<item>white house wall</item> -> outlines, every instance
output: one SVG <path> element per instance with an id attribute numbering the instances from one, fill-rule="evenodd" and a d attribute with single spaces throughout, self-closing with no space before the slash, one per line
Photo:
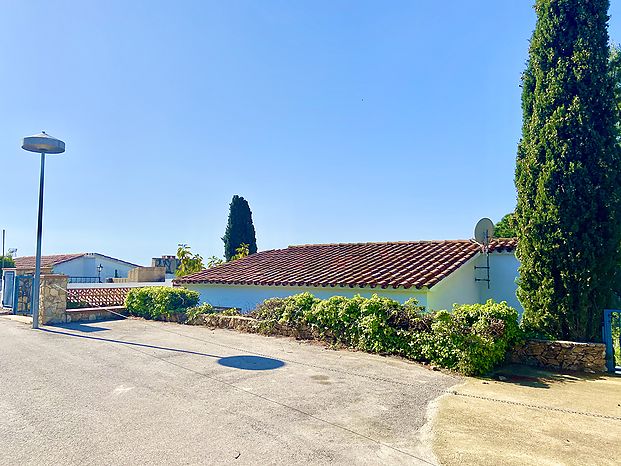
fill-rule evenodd
<path id="1" fill-rule="evenodd" d="M 474 267 L 478 262 L 478 257 L 475 257 L 463 265 L 447 277 L 431 288 L 428 295 L 428 309 L 436 311 L 439 310 L 451 310 L 454 304 L 471 304 L 480 302 L 480 292 L 478 283 L 474 279 Z"/>
<path id="2" fill-rule="evenodd" d="M 483 303 L 490 298 L 496 301 L 506 301 L 510 306 L 515 308 L 521 315 L 523 309 L 516 296 L 517 286 L 518 268 L 520 264 L 514 253 L 504 252 L 490 254 L 490 288 L 488 291 L 486 283 L 482 282 L 481 297 Z M 482 256 L 481 261 L 483 266 L 484 259 Z"/>
<path id="3" fill-rule="evenodd" d="M 97 267 L 101 264 L 103 268 L 101 272 L 101 278 L 103 282 L 108 278 L 115 277 L 115 269 L 117 272 L 117 276 L 121 278 L 127 277 L 129 270 L 135 268 L 135 266 L 116 259 L 110 258 L 96 254 L 92 255 L 87 255 L 65 262 L 55 265 L 53 269 L 54 273 L 63 274 L 73 277 L 98 277 Z"/>
<path id="4" fill-rule="evenodd" d="M 183 286 L 189 289 L 199 291 L 201 301 L 215 306 L 240 308 L 244 312 L 252 311 L 260 303 L 267 299 L 275 297 L 285 297 L 305 292 L 309 292 L 320 299 L 326 299 L 333 296 L 339 296 L 352 297 L 359 294 L 365 297 L 369 297 L 374 294 L 391 298 L 402 303 L 413 297 L 417 299 L 421 305 L 426 305 L 426 291 L 418 290 L 367 288 L 333 287 L 301 287 L 267 286 L 254 285 L 250 286 L 240 285 L 206 284 L 184 284 Z"/>
<path id="5" fill-rule="evenodd" d="M 487 278 L 486 269 L 475 269 L 474 266 L 481 267 L 487 266 L 485 255 L 481 254 L 472 259 L 429 290 L 428 303 L 431 310 L 451 310 L 454 304 L 465 304 L 484 303 L 490 298 L 498 302 L 505 301 L 521 315 L 523 309 L 516 296 L 517 285 L 516 281 L 518 274 L 519 261 L 512 252 L 492 252 L 490 256 L 490 288 L 486 281 L 476 281 L 475 278 Z"/>

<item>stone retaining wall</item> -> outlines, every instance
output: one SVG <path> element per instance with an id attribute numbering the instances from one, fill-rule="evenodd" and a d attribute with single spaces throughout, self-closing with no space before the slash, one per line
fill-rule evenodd
<path id="1" fill-rule="evenodd" d="M 62 323 L 66 322 L 65 314 L 67 299 L 67 293 L 66 293 L 68 277 L 65 275 L 50 274 L 48 275 L 41 275 L 40 280 L 39 322 L 42 325 Z"/>
<path id="2" fill-rule="evenodd" d="M 260 321 L 253 318 L 241 316 L 226 316 L 218 314 L 202 314 L 194 319 L 184 322 L 190 325 L 200 325 L 212 328 L 217 328 L 230 329 L 248 333 L 259 333 L 269 335 L 278 335 L 292 337 L 302 339 L 315 339 L 316 337 L 313 333 L 310 328 L 305 327 L 293 328 L 279 323 L 275 321 Z"/>
<path id="3" fill-rule="evenodd" d="M 81 311 L 78 309 L 74 310 L 68 310 L 66 313 L 66 322 L 72 322 L 104 320 L 109 320 L 118 319 L 122 318 L 117 315 L 103 309 L 101 310 L 95 310 Z"/>
<path id="4" fill-rule="evenodd" d="M 600 372 L 606 372 L 605 345 L 600 343 L 585 343 L 562 341 L 532 340 L 527 340 L 523 345 L 516 348 L 509 355 L 510 362 L 515 363 L 541 367 L 554 369 L 589 372 L 593 373 Z"/>

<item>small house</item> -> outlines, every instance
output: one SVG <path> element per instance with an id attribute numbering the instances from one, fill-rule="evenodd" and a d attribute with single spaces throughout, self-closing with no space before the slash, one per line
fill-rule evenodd
<path id="1" fill-rule="evenodd" d="M 469 240 L 455 240 L 302 245 L 260 252 L 174 280 L 172 284 L 198 291 L 202 300 L 215 306 L 239 308 L 243 311 L 250 311 L 265 299 L 309 292 L 322 299 L 337 295 L 351 297 L 356 295 L 369 296 L 376 294 L 403 302 L 414 297 L 429 310 L 451 309 L 454 303 L 466 304 L 481 303 L 491 298 L 497 301 L 505 301 L 521 313 L 522 309 L 516 297 L 516 281 L 519 263 L 514 255 L 517 239 L 493 239 L 486 252 L 479 243 Z"/>
<path id="2" fill-rule="evenodd" d="M 49 270 L 55 274 L 63 274 L 69 276 L 69 283 L 104 283 L 110 279 L 115 278 L 123 278 L 127 277 L 130 270 L 140 266 L 132 263 L 97 253 L 78 253 L 74 254 L 45 255 L 41 257 L 41 267 Z M 35 256 L 25 256 L 14 259 L 16 269 L 35 269 Z"/>

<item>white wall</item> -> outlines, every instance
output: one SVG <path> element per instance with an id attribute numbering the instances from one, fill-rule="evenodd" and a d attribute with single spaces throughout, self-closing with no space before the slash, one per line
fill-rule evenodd
<path id="1" fill-rule="evenodd" d="M 486 283 L 482 282 L 481 297 L 481 302 L 485 302 L 486 300 L 491 298 L 498 302 L 505 301 L 512 307 L 516 309 L 521 316 L 523 309 L 517 298 L 516 294 L 517 288 L 518 268 L 520 264 L 514 253 L 506 252 L 495 252 L 490 254 L 490 290 L 487 289 Z"/>
<path id="2" fill-rule="evenodd" d="M 454 272 L 434 286 L 429 290 L 428 301 L 428 310 L 451 310 L 454 304 L 471 304 L 480 302 L 480 294 L 478 282 L 474 281 L 474 266 L 478 264 L 478 255 L 467 262 Z"/>
<path id="3" fill-rule="evenodd" d="M 135 266 L 116 259 L 110 258 L 97 254 L 87 254 L 87 255 L 65 262 L 55 265 L 53 269 L 54 273 L 63 274 L 73 277 L 98 277 L 97 266 L 102 265 L 101 278 L 103 283 L 108 278 L 115 277 L 115 269 L 118 277 L 123 278 L 127 277 L 128 271 L 135 267 Z"/>
<path id="4" fill-rule="evenodd" d="M 257 286 L 213 284 L 183 284 L 183 286 L 191 290 L 197 290 L 200 294 L 200 300 L 215 306 L 240 308 L 244 312 L 251 311 L 260 303 L 267 299 L 274 297 L 285 297 L 305 292 L 309 292 L 321 299 L 326 299 L 333 296 L 339 296 L 352 297 L 359 294 L 365 297 L 369 297 L 374 294 L 389 297 L 400 302 L 404 302 L 413 297 L 417 299 L 421 305 L 426 305 L 426 290 L 416 290 L 369 288 L 329 287 L 311 287 Z"/>
<path id="5" fill-rule="evenodd" d="M 485 269 L 474 269 L 475 266 L 482 267 L 487 265 L 485 255 L 481 254 L 472 259 L 435 286 L 430 289 L 428 298 L 429 308 L 433 310 L 452 309 L 453 304 L 463 304 L 484 303 L 490 298 L 498 302 L 505 301 L 522 315 L 523 309 L 516 296 L 519 261 L 512 252 L 491 252 L 490 257 L 490 276 L 489 289 L 486 281 L 476 281 L 475 278 L 487 278 L 487 273 Z"/>

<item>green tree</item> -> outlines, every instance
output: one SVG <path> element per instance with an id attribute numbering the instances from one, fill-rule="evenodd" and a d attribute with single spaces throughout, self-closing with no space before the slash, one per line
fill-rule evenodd
<path id="1" fill-rule="evenodd" d="M 15 263 L 12 257 L 10 256 L 4 256 L 4 264 L 4 268 L 13 268 L 15 267 Z M 3 270 L 2 265 L 3 261 L 2 263 L 3 256 L 1 254 L 0 257 L 0 274 Z"/>
<path id="2" fill-rule="evenodd" d="M 617 135 L 617 140 L 621 142 L 621 46 L 617 44 L 610 47 L 610 65 L 609 72 L 613 83 L 616 119 L 615 117 Z"/>
<path id="3" fill-rule="evenodd" d="M 236 249 L 236 254 L 230 259 L 233 260 L 237 260 L 246 257 L 250 254 L 249 251 L 249 245 L 245 243 L 243 243 L 237 248 Z"/>
<path id="4" fill-rule="evenodd" d="M 518 195 L 516 214 L 519 239 L 517 254 L 521 262 L 518 296 L 524 308 L 523 323 L 526 329 L 557 338 L 596 342 L 601 336 L 602 310 L 610 300 L 620 258 L 621 224 L 619 217 L 621 190 L 621 164 L 616 139 L 616 116 L 613 84 L 609 71 L 609 54 L 607 24 L 609 0 L 536 0 L 537 24 L 531 40 L 527 68 L 523 75 L 522 92 L 523 127 L 518 150 L 515 179 Z"/>
<path id="5" fill-rule="evenodd" d="M 230 204 L 228 221 L 225 233 L 223 237 L 225 257 L 228 262 L 237 254 L 237 249 L 244 243 L 248 245 L 249 254 L 257 253 L 256 234 L 252 219 L 252 213 L 248 203 L 242 196 L 234 195 Z"/>
<path id="6" fill-rule="evenodd" d="M 516 224 L 515 213 L 511 212 L 513 213 L 506 214 L 499 222 L 495 224 L 494 232 L 494 236 L 498 238 L 514 238 L 518 236 L 517 231 Z"/>
<path id="7" fill-rule="evenodd" d="M 211 268 L 217 266 L 217 265 L 221 265 L 224 261 L 222 258 L 215 256 L 210 256 L 207 260 L 207 268 Z"/>
<path id="8" fill-rule="evenodd" d="M 193 254 L 190 247 L 185 244 L 179 244 L 177 252 L 177 257 L 180 261 L 175 274 L 178 277 L 182 277 L 194 273 L 202 271 L 205 267 L 204 266 L 202 257 L 198 254 Z"/>

